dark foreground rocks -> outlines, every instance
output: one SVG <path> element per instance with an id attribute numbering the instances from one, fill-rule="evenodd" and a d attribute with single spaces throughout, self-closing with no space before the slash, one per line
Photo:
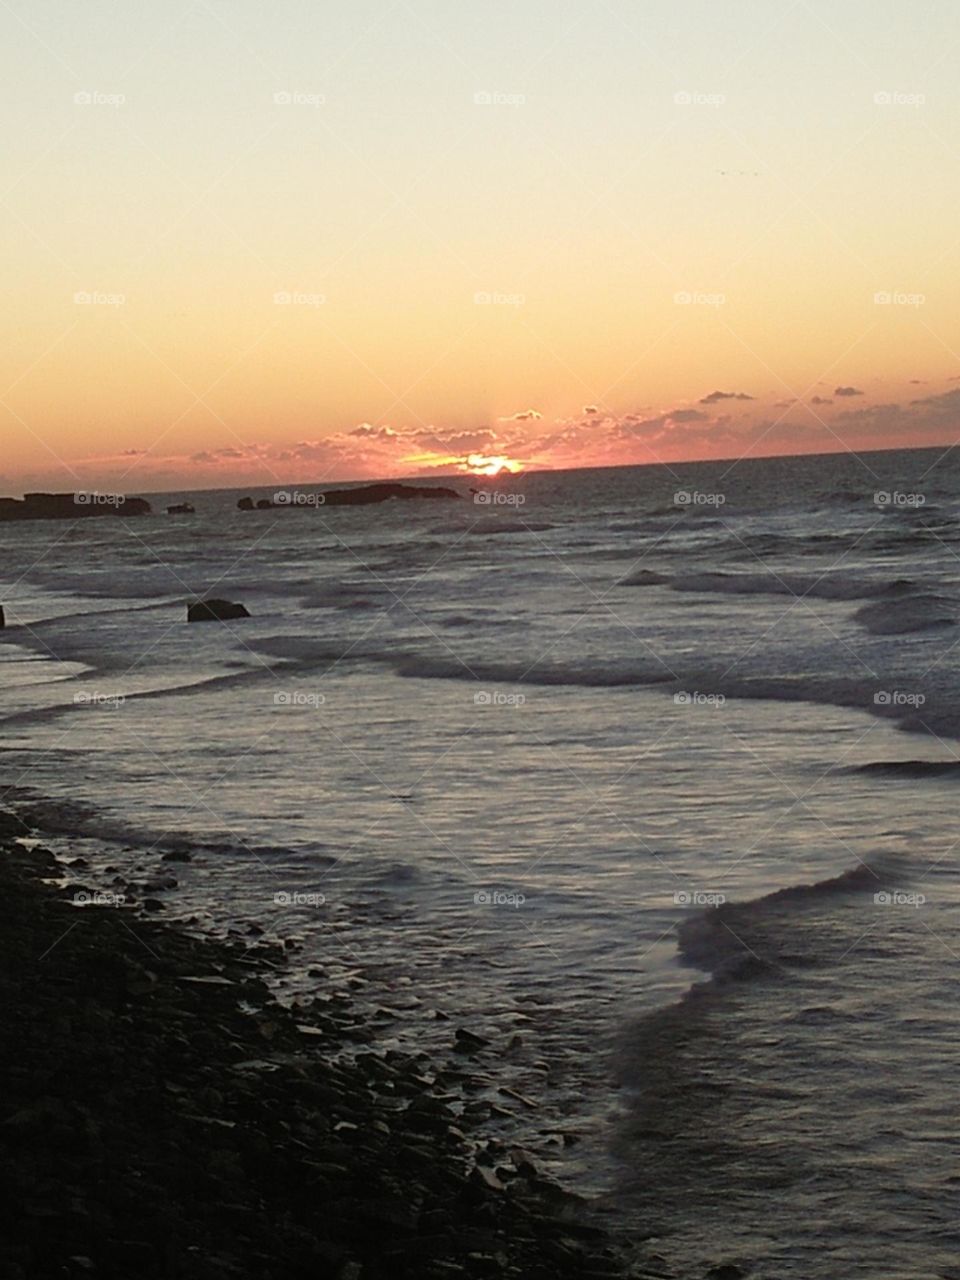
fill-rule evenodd
<path id="1" fill-rule="evenodd" d="M 27 493 L 22 500 L 10 498 L 0 498 L 0 521 L 44 519 L 72 519 L 101 516 L 137 516 L 150 514 L 152 509 L 149 502 L 141 498 L 95 491 L 83 491 L 75 493 Z"/>
<path id="2" fill-rule="evenodd" d="M 210 599 L 193 603 L 188 606 L 187 617 L 188 622 L 215 621 L 226 621 L 251 617 L 245 606 L 241 604 L 220 599 Z"/>
<path id="3" fill-rule="evenodd" d="M 28 852 L 16 841 L 18 821 L 0 812 L 0 1190 L 6 1214 L 0 1241 L 0 1274 L 7 1280 L 82 1276 L 115 1280 L 388 1280 L 490 1277 L 556 1280 L 624 1274 L 603 1234 L 586 1220 L 584 1204 L 539 1175 L 523 1154 L 482 1161 L 452 1110 L 441 1070 L 431 1070 L 424 1056 L 377 1050 L 376 1039 L 344 1056 L 352 1025 L 348 997 L 318 987 L 317 1002 L 291 1011 L 275 1004 L 260 976 L 262 962 L 243 946 L 198 941 L 124 906 L 74 906 L 78 885 L 55 889 L 43 877 L 82 875 L 82 867 L 63 868 L 41 847 Z"/>

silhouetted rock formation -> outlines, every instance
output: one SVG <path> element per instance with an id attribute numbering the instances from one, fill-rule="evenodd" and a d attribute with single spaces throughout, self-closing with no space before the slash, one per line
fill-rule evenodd
<path id="1" fill-rule="evenodd" d="M 79 491 L 75 493 L 27 493 L 22 500 L 10 498 L 0 498 L 0 521 L 40 519 L 73 519 L 100 516 L 137 516 L 151 514 L 150 503 L 141 498 L 90 491 Z"/>
<path id="2" fill-rule="evenodd" d="M 241 604 L 220 599 L 212 599 L 194 603 L 188 606 L 187 622 L 212 621 L 224 621 L 251 617 L 248 610 Z"/>
<path id="3" fill-rule="evenodd" d="M 331 490 L 320 493 L 305 491 L 282 491 L 281 500 L 260 499 L 255 503 L 249 496 L 241 499 L 237 504 L 238 509 L 246 511 L 255 510 L 306 509 L 313 510 L 325 506 L 378 504 L 390 500 L 432 499 L 461 500 L 461 495 L 453 489 L 439 486 L 421 486 L 384 482 L 347 489 Z"/>
<path id="4" fill-rule="evenodd" d="M 4 610 L 2 606 L 0 606 L 0 629 L 2 629 L 6 626 L 5 619 L 5 615 Z"/>
<path id="5" fill-rule="evenodd" d="M 168 515 L 195 514 L 195 508 L 189 503 L 182 503 L 168 506 L 167 511 Z"/>

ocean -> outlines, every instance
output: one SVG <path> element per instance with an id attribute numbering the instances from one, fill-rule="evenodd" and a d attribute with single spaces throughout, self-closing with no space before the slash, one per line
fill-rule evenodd
<path id="1" fill-rule="evenodd" d="M 960 463 L 956 451 L 925 450 L 524 474 L 484 482 L 443 477 L 464 499 L 331 508 L 307 499 L 277 510 L 238 511 L 239 497 L 270 498 L 282 487 L 149 496 L 152 517 L 0 524 L 0 659 L 5 801 L 31 807 L 64 858 L 84 858 L 83 880 L 108 893 L 117 877 L 164 902 L 166 915 L 201 933 L 281 940 L 291 959 L 275 980 L 283 999 L 305 1000 L 341 982 L 388 1014 L 380 1047 L 449 1043 L 453 1024 L 506 1045 L 491 1091 L 493 1122 L 682 1275 L 724 1259 L 761 1278 L 958 1276 L 960 1165 L 955 1101 L 960 900 L 952 800 L 960 774 Z M 204 595 L 243 602 L 249 620 L 187 625 L 185 602 Z M 187 501 L 195 515 L 167 516 L 166 505 Z"/>

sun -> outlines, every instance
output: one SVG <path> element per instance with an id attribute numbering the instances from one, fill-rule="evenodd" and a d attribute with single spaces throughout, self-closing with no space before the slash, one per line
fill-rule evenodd
<path id="1" fill-rule="evenodd" d="M 472 474 L 480 476 L 496 476 L 502 473 L 513 474 L 523 469 L 520 463 L 504 455 L 494 455 L 472 454 L 466 458 L 465 470 Z"/>

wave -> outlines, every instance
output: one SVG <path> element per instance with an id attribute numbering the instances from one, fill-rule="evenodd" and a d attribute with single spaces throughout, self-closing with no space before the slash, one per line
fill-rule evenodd
<path id="1" fill-rule="evenodd" d="M 921 593 L 889 601 L 862 606 L 854 615 L 857 621 L 873 634 L 882 635 L 896 635 L 956 625 L 956 606 L 945 597 L 931 593 Z"/>
<path id="2" fill-rule="evenodd" d="M 485 661 L 462 661 L 418 655 L 409 655 L 395 660 L 393 665 L 397 674 L 405 678 L 462 680 L 508 684 L 610 688 L 653 685 L 675 681 L 674 674 L 665 670 L 622 663 L 611 663 L 606 666 L 536 660 L 530 663 L 523 662 L 501 663 Z"/>
<path id="3" fill-rule="evenodd" d="M 915 760 L 876 761 L 853 767 L 848 772 L 874 776 L 920 780 L 925 778 L 952 777 L 960 775 L 960 760 L 944 761 L 928 761 Z"/>
<path id="4" fill-rule="evenodd" d="M 668 585 L 673 591 L 741 595 L 785 595 L 803 598 L 808 596 L 839 601 L 905 594 L 913 589 L 914 583 L 909 579 L 879 580 L 851 574 L 748 573 L 744 572 L 709 571 L 668 576 L 647 569 L 623 578 L 620 585 L 635 586 Z"/>

